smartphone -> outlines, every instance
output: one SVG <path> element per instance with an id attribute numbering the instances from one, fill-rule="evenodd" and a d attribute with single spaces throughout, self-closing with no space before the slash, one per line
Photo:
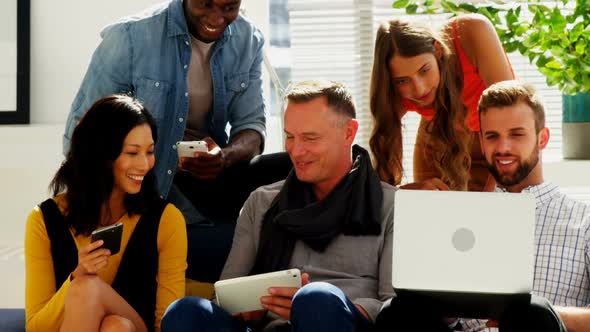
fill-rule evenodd
<path id="1" fill-rule="evenodd" d="M 182 141 L 176 143 L 177 151 L 179 158 L 184 157 L 194 157 L 194 152 L 208 152 L 208 146 L 206 141 Z"/>
<path id="2" fill-rule="evenodd" d="M 290 269 L 281 271 L 223 280 L 216 282 L 214 285 L 217 304 L 230 313 L 233 314 L 263 309 L 260 300 L 261 297 L 269 295 L 268 289 L 272 287 L 288 287 L 301 288 L 301 273 L 299 269 Z"/>
<path id="3" fill-rule="evenodd" d="M 97 229 L 91 233 L 91 242 L 94 242 L 100 240 L 104 241 L 103 245 L 98 248 L 104 248 L 110 250 L 111 255 L 115 255 L 119 252 L 121 243 L 122 236 L 123 224 L 121 223 L 117 223 L 112 225 Z"/>

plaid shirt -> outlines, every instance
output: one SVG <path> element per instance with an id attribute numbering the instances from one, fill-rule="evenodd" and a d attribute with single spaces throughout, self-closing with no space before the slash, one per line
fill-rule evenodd
<path id="1" fill-rule="evenodd" d="M 563 306 L 590 307 L 590 206 L 567 197 L 559 191 L 558 186 L 550 183 L 543 183 L 528 187 L 522 191 L 534 194 L 536 202 L 535 250 L 536 249 L 533 290 L 534 294 L 544 297 L 553 304 Z M 497 329 L 485 328 L 485 321 L 479 320 L 461 320 L 462 331 L 496 331 Z M 500 188 L 496 188 L 497 193 L 506 191 Z"/>

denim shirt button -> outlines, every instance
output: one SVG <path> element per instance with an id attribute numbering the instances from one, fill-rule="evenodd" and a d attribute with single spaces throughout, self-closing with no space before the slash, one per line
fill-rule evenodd
<path id="1" fill-rule="evenodd" d="M 185 97 L 188 97 L 188 92 L 185 92 L 184 96 L 185 94 Z"/>
<path id="2" fill-rule="evenodd" d="M 177 148 L 176 144 L 173 144 L 172 147 L 173 150 L 176 150 Z"/>
<path id="3" fill-rule="evenodd" d="M 184 119 L 181 117 L 177 120 L 181 123 L 182 123 Z"/>
<path id="4" fill-rule="evenodd" d="M 187 67 L 189 66 L 185 64 L 183 67 L 185 69 L 189 68 Z"/>
<path id="5" fill-rule="evenodd" d="M 155 87 L 159 87 L 160 83 L 159 82 L 155 82 Z"/>
<path id="6" fill-rule="evenodd" d="M 240 84 L 241 88 L 245 88 L 246 84 L 243 82 Z"/>
<path id="7" fill-rule="evenodd" d="M 169 170 L 167 170 L 167 174 L 170 175 L 172 174 L 172 172 L 169 168 Z"/>
<path id="8" fill-rule="evenodd" d="M 185 44 L 188 46 L 189 45 L 189 41 L 187 40 L 185 40 Z"/>

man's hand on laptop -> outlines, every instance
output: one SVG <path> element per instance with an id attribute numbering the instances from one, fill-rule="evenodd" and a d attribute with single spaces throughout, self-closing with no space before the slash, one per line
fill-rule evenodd
<path id="1" fill-rule="evenodd" d="M 291 287 L 273 287 L 269 289 L 270 296 L 265 296 L 261 298 L 261 302 L 264 308 L 270 311 L 287 320 L 290 320 L 290 314 L 292 299 L 299 288 Z M 301 279 L 302 287 L 309 283 L 309 275 L 306 273 L 301 273 Z"/>
<path id="2" fill-rule="evenodd" d="M 420 182 L 416 182 L 407 184 L 400 186 L 401 189 L 424 190 L 436 190 L 447 191 L 451 189 L 444 183 L 441 179 L 437 178 L 431 178 Z"/>

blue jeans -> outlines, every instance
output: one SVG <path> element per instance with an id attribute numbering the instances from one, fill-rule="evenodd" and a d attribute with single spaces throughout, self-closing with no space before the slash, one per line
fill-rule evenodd
<path id="1" fill-rule="evenodd" d="M 367 331 L 372 325 L 340 289 L 330 284 L 322 282 L 315 282 L 307 285 L 299 290 L 295 295 L 292 301 L 291 316 L 291 331 L 304 331 L 308 332 L 321 331 Z M 256 328 L 247 325 L 216 305 L 207 300 L 195 297 L 186 297 L 171 304 L 164 315 L 161 326 L 163 332 L 170 331 L 188 331 L 211 332 L 215 331 L 234 332 L 252 331 Z"/>

